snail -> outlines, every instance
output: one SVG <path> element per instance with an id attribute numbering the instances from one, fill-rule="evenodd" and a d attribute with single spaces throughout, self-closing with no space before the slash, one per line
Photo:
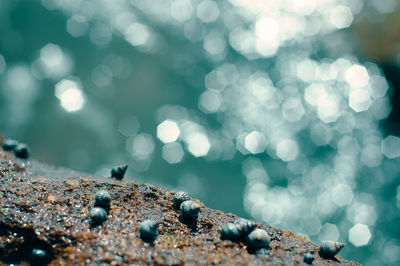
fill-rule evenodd
<path id="1" fill-rule="evenodd" d="M 314 255 L 308 252 L 306 252 L 305 254 L 304 252 L 303 258 L 304 262 L 308 264 L 312 264 L 312 263 L 314 259 Z"/>
<path id="2" fill-rule="evenodd" d="M 221 239 L 224 240 L 238 241 L 242 239 L 242 233 L 239 226 L 236 224 L 231 223 L 227 223 L 222 227 L 221 234 Z"/>
<path id="3" fill-rule="evenodd" d="M 94 206 L 96 207 L 100 207 L 107 211 L 108 211 L 110 207 L 111 197 L 110 193 L 109 192 L 104 190 L 101 190 L 97 192 L 95 198 L 95 202 Z"/>
<path id="4" fill-rule="evenodd" d="M 244 236 L 244 237 L 251 233 L 256 227 L 256 223 L 253 221 L 252 221 L 245 219 L 242 218 L 235 220 L 234 223 L 235 224 L 239 226 L 242 236 Z"/>
<path id="5" fill-rule="evenodd" d="M 105 221 L 107 217 L 107 213 L 103 208 L 99 207 L 96 207 L 92 209 L 89 214 L 91 218 L 91 220 L 90 222 L 92 226 L 96 226 L 99 225 Z"/>
<path id="6" fill-rule="evenodd" d="M 334 241 L 329 241 L 323 241 L 321 245 L 320 246 L 319 252 L 320 256 L 327 259 L 331 259 L 334 258 L 335 255 L 339 253 L 341 249 L 345 246 L 345 244 Z"/>
<path id="7" fill-rule="evenodd" d="M 175 208 L 179 209 L 182 202 L 190 200 L 190 198 L 188 194 L 186 192 L 182 191 L 177 191 L 179 192 L 176 192 L 173 198 L 173 203 Z"/>
<path id="8" fill-rule="evenodd" d="M 268 234 L 265 230 L 259 229 L 255 229 L 247 236 L 246 240 L 247 240 L 248 247 L 253 250 L 257 250 L 263 248 L 268 248 L 270 243 L 270 238 Z"/>
<path id="9" fill-rule="evenodd" d="M 14 153 L 16 157 L 23 159 L 27 159 L 29 156 L 29 149 L 27 145 L 25 144 L 19 143 L 14 149 Z"/>
<path id="10" fill-rule="evenodd" d="M 153 244 L 158 235 L 158 224 L 156 221 L 150 220 L 146 220 L 142 222 L 141 222 L 139 226 L 139 233 L 140 237 L 143 241 L 148 243 Z"/>
<path id="11" fill-rule="evenodd" d="M 254 230 L 256 225 L 255 222 L 250 221 L 245 219 L 238 219 L 232 224 L 233 223 L 228 223 L 224 225 L 221 231 L 221 239 L 223 240 L 240 241 L 245 240 L 246 236 Z"/>
<path id="12" fill-rule="evenodd" d="M 193 220 L 193 221 L 197 220 L 199 212 L 200 212 L 200 205 L 190 200 L 186 200 L 188 201 L 184 201 L 180 206 L 181 214 L 183 219 L 189 220 Z"/>
<path id="13" fill-rule="evenodd" d="M 13 150 L 17 147 L 18 143 L 16 140 L 10 139 L 6 139 L 2 144 L 3 149 L 6 151 L 11 151 Z"/>
<path id="14" fill-rule="evenodd" d="M 127 170 L 128 166 L 127 164 L 123 165 L 122 165 L 114 167 L 111 170 L 111 177 L 116 179 L 118 180 L 122 180 Z"/>

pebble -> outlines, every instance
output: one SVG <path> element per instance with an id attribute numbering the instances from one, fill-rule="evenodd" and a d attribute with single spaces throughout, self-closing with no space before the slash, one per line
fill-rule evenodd
<path id="1" fill-rule="evenodd" d="M 47 254 L 47 252 L 46 251 L 41 249 L 36 249 L 36 248 L 32 250 L 31 255 L 31 264 L 36 265 L 43 265 L 45 260 L 46 260 Z"/>

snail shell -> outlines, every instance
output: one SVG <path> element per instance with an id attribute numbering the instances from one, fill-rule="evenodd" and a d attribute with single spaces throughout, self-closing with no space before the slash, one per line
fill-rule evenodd
<path id="1" fill-rule="evenodd" d="M 105 221 L 107 217 L 107 213 L 103 208 L 99 207 L 96 207 L 92 209 L 89 214 L 91 218 L 90 224 L 93 226 L 99 225 Z"/>
<path id="2" fill-rule="evenodd" d="M 256 223 L 253 221 L 252 221 L 245 219 L 241 218 L 236 220 L 235 220 L 234 224 L 237 225 L 241 233 L 241 236 L 244 237 L 251 233 L 256 227 Z"/>
<path id="3" fill-rule="evenodd" d="M 236 222 L 233 223 L 228 223 L 224 225 L 221 231 L 221 239 L 224 240 L 238 241 L 245 240 L 246 237 L 254 230 L 256 226 L 255 222 L 245 219 L 241 218 L 234 221 Z"/>
<path id="4" fill-rule="evenodd" d="M 95 196 L 95 202 L 94 206 L 96 207 L 100 207 L 106 210 L 109 210 L 110 206 L 111 198 L 111 196 L 109 192 L 105 190 L 101 190 L 97 192 Z"/>
<path id="5" fill-rule="evenodd" d="M 158 224 L 156 221 L 150 220 L 146 220 L 139 224 L 139 234 L 141 239 L 145 242 L 149 243 L 153 243 L 157 237 L 158 235 Z"/>
<path id="6" fill-rule="evenodd" d="M 312 263 L 314 259 L 314 255 L 308 252 L 306 252 L 305 254 L 304 252 L 303 258 L 304 262 L 308 264 L 312 264 Z"/>
<path id="7" fill-rule="evenodd" d="M 26 144 L 20 143 L 14 149 L 14 153 L 17 158 L 26 159 L 28 158 L 30 153 L 29 148 Z"/>
<path id="8" fill-rule="evenodd" d="M 238 241 L 239 240 L 242 238 L 242 233 L 239 226 L 236 224 L 231 223 L 227 223 L 222 227 L 221 234 L 221 239 L 224 240 Z"/>
<path id="9" fill-rule="evenodd" d="M 186 200 L 188 201 L 184 201 L 180 206 L 181 213 L 183 218 L 185 219 L 192 220 L 196 220 L 200 211 L 200 205 L 190 200 Z"/>
<path id="10" fill-rule="evenodd" d="M 174 206 L 179 209 L 182 203 L 182 202 L 190 200 L 190 198 L 188 194 L 186 192 L 182 191 L 178 191 L 174 196 L 173 201 Z"/>
<path id="11" fill-rule="evenodd" d="M 6 139 L 2 144 L 3 149 L 6 151 L 11 151 L 15 149 L 19 143 L 15 140 L 11 139 Z"/>
<path id="12" fill-rule="evenodd" d="M 320 247 L 319 252 L 319 253 L 321 257 L 329 259 L 334 257 L 335 255 L 339 253 L 341 249 L 345 246 L 345 244 L 333 241 L 329 241 L 329 240 L 327 241 L 323 241 Z"/>
<path id="13" fill-rule="evenodd" d="M 255 249 L 255 250 L 263 248 L 268 248 L 270 243 L 270 238 L 268 234 L 265 230 L 259 229 L 254 229 L 247 237 L 247 241 L 248 245 L 251 249 Z"/>
<path id="14" fill-rule="evenodd" d="M 123 165 L 117 166 L 111 169 L 111 177 L 116 179 L 118 180 L 122 180 L 128 167 L 128 165 L 124 164 L 126 165 Z"/>

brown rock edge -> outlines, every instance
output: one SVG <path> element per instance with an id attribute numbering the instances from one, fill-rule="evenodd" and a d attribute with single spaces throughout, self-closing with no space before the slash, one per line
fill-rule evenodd
<path id="1" fill-rule="evenodd" d="M 271 237 L 270 250 L 259 254 L 249 254 L 244 244 L 220 240 L 220 230 L 224 224 L 236 220 L 237 216 L 208 208 L 198 200 L 194 200 L 202 205 L 197 225 L 189 226 L 181 222 L 179 211 L 174 210 L 172 200 L 174 193 L 151 185 L 136 183 L 130 180 L 118 181 L 103 177 L 98 177 L 61 168 L 56 168 L 30 160 L 21 160 L 14 157 L 12 153 L 0 150 L 0 263 L 28 264 L 33 247 L 46 250 L 49 255 L 48 263 L 52 265 L 101 264 L 123 265 L 127 264 L 152 265 L 205 265 L 216 264 L 239 265 L 290 265 L 303 264 L 303 254 L 308 251 L 315 255 L 314 265 L 328 264 L 361 265 L 355 262 L 345 260 L 338 256 L 336 261 L 323 259 L 318 255 L 318 245 L 311 242 L 302 236 L 298 236 L 288 231 L 257 222 L 257 227 L 266 230 Z M 88 214 L 94 203 L 94 194 L 101 189 L 109 191 L 112 197 L 111 209 L 106 221 L 103 225 L 93 228 L 89 226 Z M 138 224 L 145 219 L 152 219 L 160 222 L 159 235 L 153 247 L 141 241 L 138 235 Z"/>

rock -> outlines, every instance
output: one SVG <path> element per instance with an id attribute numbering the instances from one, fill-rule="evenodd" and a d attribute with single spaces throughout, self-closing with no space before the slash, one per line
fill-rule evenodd
<path id="1" fill-rule="evenodd" d="M 187 263 L 195 265 L 222 264 L 232 265 L 245 264 L 263 265 L 270 264 L 303 264 L 303 253 L 316 251 L 320 246 L 292 233 L 264 224 L 257 224 L 257 228 L 265 230 L 271 238 L 270 248 L 264 250 L 264 255 L 250 254 L 244 244 L 220 239 L 221 227 L 227 223 L 232 223 L 240 217 L 204 207 L 197 221 L 195 233 L 179 220 L 180 213 L 173 208 L 173 192 L 149 185 L 139 184 L 129 180 L 123 183 L 117 180 L 76 172 L 69 169 L 51 167 L 33 160 L 24 167 L 18 165 L 18 160 L 14 161 L 0 149 L 0 244 L 0 263 L 10 264 L 27 263 L 31 260 L 29 252 L 25 252 L 26 248 L 37 246 L 46 251 L 46 258 L 52 265 L 100 264 L 104 263 L 131 264 L 183 264 Z M 91 227 L 88 213 L 93 206 L 93 196 L 100 190 L 106 190 L 113 194 L 113 201 L 106 222 L 103 226 Z M 159 220 L 159 235 L 153 247 L 143 242 L 139 237 L 138 230 L 140 222 L 146 220 Z M 323 259 L 316 252 L 314 262 L 335 265 L 336 261 Z M 355 262 L 348 261 L 336 256 L 337 260 L 344 265 L 361 265 Z M 74 186 L 66 185 L 65 180 L 75 180 Z M 148 191 L 152 191 L 157 197 L 146 197 Z M 192 199 L 195 203 L 200 201 Z"/>

